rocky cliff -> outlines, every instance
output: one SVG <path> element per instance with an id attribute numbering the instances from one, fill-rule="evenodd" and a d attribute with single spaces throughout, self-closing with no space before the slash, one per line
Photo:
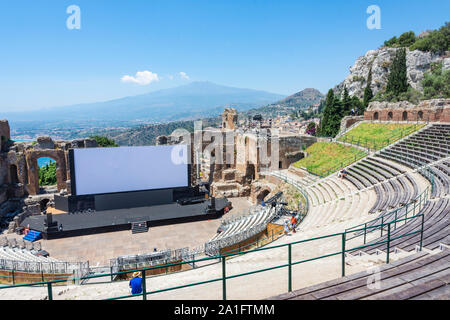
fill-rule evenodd
<path id="1" fill-rule="evenodd" d="M 337 93 L 341 93 L 345 85 L 349 92 L 350 96 L 355 96 L 362 98 L 366 86 L 366 82 L 370 68 L 372 68 L 372 83 L 371 87 L 375 96 L 381 90 L 385 90 L 390 67 L 395 56 L 397 48 L 391 48 L 383 47 L 383 48 L 368 51 L 364 56 L 358 58 L 355 63 L 350 69 L 350 73 L 345 80 L 335 87 L 334 90 Z M 442 62 L 443 70 L 450 70 L 450 54 L 442 55 L 434 54 L 430 52 L 424 52 L 417 50 L 410 51 L 408 48 L 406 57 L 408 82 L 412 88 L 422 91 L 421 81 L 423 80 L 425 72 L 430 71 L 432 63 L 436 63 Z"/>

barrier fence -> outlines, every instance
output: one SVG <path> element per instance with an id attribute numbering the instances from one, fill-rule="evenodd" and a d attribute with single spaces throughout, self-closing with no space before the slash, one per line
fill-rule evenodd
<path id="1" fill-rule="evenodd" d="M 425 124 L 415 124 L 406 128 L 394 133 L 386 138 L 387 139 L 380 140 L 364 138 L 359 137 L 357 138 L 350 135 L 349 136 L 347 131 L 343 136 L 339 137 L 337 140 L 342 142 L 360 146 L 364 148 L 369 152 L 374 151 L 374 152 L 379 150 L 411 134 L 424 127 L 425 127 Z"/>
<path id="2" fill-rule="evenodd" d="M 70 280 L 83 282 L 89 279 L 107 277 L 113 279 L 114 276 L 129 274 L 138 271 L 142 273 L 143 281 L 143 293 L 135 295 L 129 295 L 110 298 L 108 299 L 124 299 L 141 296 L 145 301 L 149 295 L 165 292 L 221 281 L 222 283 L 222 297 L 225 301 L 227 297 L 227 280 L 237 278 L 287 267 L 288 291 L 292 291 L 292 267 L 296 265 L 339 255 L 341 256 L 341 275 L 345 277 L 345 259 L 346 253 L 372 246 L 376 246 L 385 243 L 387 248 L 386 255 L 386 263 L 389 263 L 390 256 L 389 252 L 391 241 L 414 234 L 420 233 L 419 248 L 422 249 L 423 230 L 424 222 L 424 216 L 420 211 L 423 207 L 423 203 L 428 199 L 430 192 L 429 187 L 414 200 L 413 208 L 408 211 L 408 204 L 406 208 L 406 214 L 401 216 L 395 215 L 395 210 L 389 214 L 394 214 L 392 221 L 385 221 L 381 216 L 381 223 L 376 223 L 380 218 L 375 219 L 366 223 L 363 228 L 362 225 L 350 228 L 341 233 L 332 234 L 314 238 L 302 240 L 284 244 L 267 247 L 259 247 L 275 240 L 275 237 L 279 237 L 281 232 L 273 233 L 268 237 L 258 240 L 256 243 L 257 248 L 245 251 L 241 250 L 255 246 L 255 242 L 239 249 L 238 252 L 229 252 L 199 259 L 195 259 L 195 256 L 190 260 L 162 265 L 123 271 L 106 273 L 99 275 L 81 275 Z M 148 290 L 146 280 L 146 271 L 151 272 L 151 270 L 186 264 L 194 265 L 207 261 L 219 260 L 221 264 L 222 277 L 151 291 Z M 227 275 L 226 266 L 226 262 L 229 258 L 267 250 L 273 250 L 287 246 L 288 252 L 288 257 L 287 262 L 276 266 L 256 270 L 232 275 Z M 330 238 L 337 237 L 341 239 L 341 250 L 329 253 L 316 257 L 295 261 L 292 260 L 292 247 L 296 245 Z M 405 224 L 411 219 L 421 219 L 421 223 L 417 226 L 421 228 L 393 238 L 391 236 L 391 231 L 396 229 L 398 224 L 402 222 Z M 272 174 L 293 185 L 301 192 L 306 202 L 303 210 L 299 212 L 299 221 L 303 220 L 307 213 L 309 208 L 309 201 L 303 188 L 298 182 L 278 172 L 273 172 Z M 40 285 L 47 286 L 48 296 L 49 301 L 53 298 L 52 286 L 62 283 L 67 282 L 67 278 L 62 280 L 42 281 L 34 283 L 15 285 L 11 285 L 0 287 L 0 290 L 6 290 L 10 288 Z M 387 229 L 387 239 L 366 245 L 366 235 L 376 230 L 380 230 L 382 237 L 384 229 Z M 348 242 L 358 237 L 363 237 L 362 245 L 350 248 L 348 248 Z M 408 217 L 412 210 L 413 215 Z M 417 210 L 419 213 L 415 214 Z"/>
<path id="3" fill-rule="evenodd" d="M 143 281 L 143 294 L 121 296 L 108 299 L 123 299 L 142 296 L 145 301 L 149 295 L 220 281 L 222 282 L 222 298 L 226 301 L 227 280 L 287 267 L 288 291 L 292 291 L 292 266 L 326 258 L 341 255 L 341 274 L 345 277 L 345 257 L 346 253 L 372 246 L 376 246 L 385 243 L 387 248 L 386 255 L 386 263 L 389 263 L 390 256 L 389 252 L 391 241 L 414 234 L 420 233 L 419 248 L 422 249 L 424 215 L 420 212 L 429 196 L 434 184 L 432 179 L 432 185 L 423 192 L 410 203 L 405 206 L 405 214 L 398 215 L 398 209 L 389 213 L 390 216 L 394 215 L 393 221 L 387 221 L 382 216 L 364 224 L 347 229 L 343 232 L 269 247 L 259 247 L 275 240 L 282 232 L 275 233 L 256 242 L 257 248 L 245 251 L 241 250 L 255 246 L 255 242 L 239 249 L 238 252 L 229 252 L 199 259 L 195 259 L 195 254 L 190 260 L 162 265 L 108 273 L 97 275 L 74 275 L 70 280 L 74 282 L 78 281 L 82 282 L 91 279 L 106 277 L 113 279 L 114 276 L 132 273 L 138 271 L 142 273 Z M 186 264 L 194 265 L 206 261 L 220 260 L 221 264 L 222 277 L 152 291 L 148 291 L 146 280 L 146 271 Z M 276 266 L 227 276 L 226 265 L 227 259 L 239 255 L 245 255 L 251 253 L 268 250 L 272 250 L 286 246 L 288 250 L 288 262 Z M 341 240 L 341 250 L 316 257 L 292 262 L 292 247 L 298 244 L 310 242 L 339 236 Z M 49 300 L 53 299 L 52 285 L 67 283 L 67 279 L 35 282 L 31 283 L 2 286 L 0 290 L 6 290 L 10 288 L 37 286 L 35 285 L 47 286 Z M 421 219 L 420 229 L 392 238 L 391 231 L 396 229 L 398 223 L 406 222 L 413 219 Z M 298 182 L 278 172 L 272 174 L 293 185 L 300 190 L 306 202 L 303 210 L 299 211 L 299 221 L 303 220 L 309 210 L 309 201 L 303 188 Z M 382 237 L 384 229 L 387 229 L 387 239 L 366 245 L 367 234 L 379 229 Z M 347 242 L 361 236 L 363 245 L 347 248 Z M 412 212 L 412 217 L 407 215 Z M 381 224 L 377 222 L 381 219 Z"/>
<path id="4" fill-rule="evenodd" d="M 71 274 L 80 273 L 83 275 L 90 274 L 101 270 L 104 275 L 107 269 L 110 276 L 110 282 L 114 281 L 113 274 L 126 270 L 137 269 L 137 268 L 157 265 L 162 266 L 168 266 L 170 263 L 178 261 L 194 261 L 196 256 L 205 255 L 216 256 L 222 249 L 246 240 L 266 229 L 267 224 L 269 220 L 278 216 L 282 208 L 281 204 L 274 207 L 255 207 L 252 214 L 256 214 L 262 210 L 270 210 L 274 211 L 271 215 L 251 228 L 230 236 L 223 239 L 209 241 L 204 244 L 193 249 L 185 248 L 172 250 L 170 249 L 146 254 L 122 256 L 110 260 L 109 267 L 105 266 L 99 267 L 89 267 L 89 262 L 79 262 L 75 263 L 61 262 L 41 262 L 0 259 L 0 271 L 9 272 L 9 275 L 0 275 L 0 279 L 7 279 L 15 284 L 17 280 L 31 282 L 42 280 L 45 278 L 58 278 L 67 279 Z M 267 238 L 255 242 L 257 246 L 265 245 L 270 242 Z M 36 275 L 24 276 L 21 272 L 37 273 Z M 195 262 L 190 263 L 192 268 L 196 267 Z M 8 244 L 7 239 L 2 239 L 4 244 Z M 275 234 L 272 238 L 276 241 Z M 167 267 L 164 273 L 168 273 Z"/>
<path id="5" fill-rule="evenodd" d="M 350 165 L 367 156 L 367 152 L 361 151 L 354 155 L 346 158 L 340 161 L 340 163 L 328 168 L 325 168 L 320 170 L 307 166 L 306 169 L 309 173 L 311 173 L 320 177 L 325 177 L 341 169 Z"/>
<path id="6" fill-rule="evenodd" d="M 345 265 L 346 253 L 368 247 L 382 244 L 386 244 L 386 264 L 391 260 L 389 254 L 391 241 L 414 234 L 420 234 L 419 247 L 421 251 L 422 247 L 424 218 L 424 214 L 417 214 L 417 215 L 400 219 L 386 223 L 369 227 L 367 228 L 375 228 L 382 229 L 386 227 L 388 231 L 386 240 L 379 241 L 375 243 L 358 246 L 350 248 L 347 247 L 347 237 L 348 231 L 293 242 L 269 247 L 264 247 L 237 253 L 231 253 L 189 261 L 174 263 L 163 266 L 157 266 L 112 273 L 108 274 L 83 276 L 73 279 L 75 281 L 104 277 L 112 277 L 116 275 L 128 274 L 134 272 L 141 272 L 143 281 L 143 292 L 139 294 L 132 294 L 110 298 L 106 300 L 124 299 L 137 297 L 141 297 L 145 301 L 149 295 L 181 289 L 216 282 L 222 282 L 222 299 L 227 300 L 227 280 L 283 268 L 287 268 L 287 291 L 293 291 L 292 270 L 293 266 L 334 256 L 341 256 L 341 275 L 345 277 Z M 157 290 L 149 291 L 146 281 L 146 271 L 189 263 L 197 263 L 218 258 L 221 262 L 221 277 L 211 279 Z M 279 265 L 231 275 L 227 275 L 227 259 L 237 255 L 245 255 L 261 251 L 274 250 L 279 248 L 286 248 L 288 255 L 287 261 Z M 293 261 L 292 253 L 292 249 L 294 245 L 316 241 L 336 237 L 341 244 L 341 250 L 329 253 L 316 257 Z M 393 224 L 413 219 L 421 219 L 420 229 L 395 237 L 391 237 L 391 230 Z M 11 285 L 0 287 L 0 290 L 7 290 L 11 288 L 28 287 L 38 285 L 43 285 L 47 286 L 48 299 L 53 300 L 53 286 L 68 280 L 53 280 L 51 281 L 43 281 L 29 284 Z M 362 228 L 350 231 L 355 232 L 365 230 Z"/>
<path id="7" fill-rule="evenodd" d="M 394 221 L 398 221 L 399 218 L 408 217 L 408 214 L 412 213 L 412 217 L 418 212 L 424 208 L 426 202 L 430 197 L 431 191 L 431 187 L 427 187 L 422 193 L 410 202 L 402 207 L 393 210 L 365 223 L 357 225 L 353 227 L 346 229 L 346 232 L 356 232 L 353 236 L 347 239 L 350 240 L 355 238 L 361 235 L 364 237 L 363 243 L 366 244 L 366 239 L 368 234 L 378 229 L 372 227 L 378 223 L 382 225 L 390 220 Z M 394 222 L 394 230 L 398 229 L 397 228 L 397 224 L 398 223 Z M 383 228 L 380 228 L 381 236 L 383 236 Z M 363 230 L 359 232 L 354 231 L 362 228 Z M 404 222 L 406 223 L 406 219 Z"/>

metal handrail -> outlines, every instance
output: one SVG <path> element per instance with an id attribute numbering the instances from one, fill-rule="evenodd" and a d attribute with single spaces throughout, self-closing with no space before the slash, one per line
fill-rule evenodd
<path id="1" fill-rule="evenodd" d="M 400 133 L 394 133 L 387 138 L 384 142 L 378 142 L 374 139 L 366 139 L 368 138 L 363 139 L 359 138 L 357 139 L 353 137 L 349 138 L 346 133 L 336 140 L 339 141 L 356 145 L 366 148 L 370 153 L 370 150 L 376 151 L 382 149 L 387 146 L 397 141 L 414 133 L 418 130 L 423 128 L 425 125 L 424 124 L 420 125 L 415 124 L 401 130 Z"/>
<path id="2" fill-rule="evenodd" d="M 409 202 L 409 203 L 400 208 L 395 209 L 383 215 L 366 222 L 346 229 L 346 231 L 350 231 L 354 232 L 355 230 L 354 229 L 359 227 L 371 225 L 372 224 L 379 220 L 380 220 L 384 221 L 386 217 L 390 216 L 396 212 L 404 208 L 406 208 L 406 215 L 407 213 L 407 208 L 411 205 L 413 206 L 413 210 L 415 213 L 416 208 L 415 204 L 419 201 L 419 208 L 422 203 L 424 206 L 425 202 L 425 201 L 428 197 L 430 193 L 429 188 L 431 187 L 427 187 L 423 192 L 414 199 Z M 423 200 L 422 202 L 422 198 L 423 196 Z"/>
<path id="3" fill-rule="evenodd" d="M 242 252 L 235 253 L 231 253 L 189 261 L 168 264 L 163 266 L 156 266 L 106 274 L 98 275 L 89 275 L 71 279 L 71 281 L 82 280 L 104 277 L 111 277 L 114 275 L 128 274 L 134 272 L 142 272 L 143 284 L 145 284 L 146 276 L 146 271 L 189 263 L 197 263 L 203 261 L 215 259 L 220 259 L 222 266 L 222 277 L 199 282 L 152 291 L 147 291 L 146 284 L 142 293 L 110 298 L 111 299 L 123 299 L 141 296 L 144 300 L 147 299 L 147 295 L 175 290 L 182 288 L 190 287 L 213 282 L 222 281 L 222 298 L 226 301 L 226 280 L 282 268 L 288 267 L 288 291 L 292 291 L 292 266 L 341 254 L 342 260 L 341 259 L 342 276 L 345 276 L 345 253 L 375 245 L 383 244 L 387 244 L 387 250 L 386 263 L 389 263 L 389 257 L 390 241 L 414 234 L 420 233 L 420 249 L 422 249 L 423 234 L 424 228 L 424 214 L 417 215 L 382 224 L 374 227 L 379 227 L 388 226 L 388 235 L 387 239 L 373 243 L 355 247 L 350 249 L 346 247 L 346 231 L 308 239 L 301 240 L 285 244 L 282 244 L 269 247 L 263 247 Z M 275 266 L 229 276 L 226 275 L 226 258 L 234 256 L 279 248 L 288 247 L 288 263 Z M 292 246 L 296 244 L 304 243 L 322 239 L 330 238 L 333 237 L 341 237 L 342 241 L 342 250 L 330 253 L 317 257 L 295 261 L 292 261 Z M 393 238 L 390 237 L 390 233 L 391 225 L 396 222 L 419 218 L 423 218 L 420 225 L 420 230 L 415 231 Z M 69 280 L 66 279 L 62 280 L 55 280 L 15 285 L 0 286 L 0 290 L 10 289 L 8 288 L 26 287 L 40 285 L 46 285 L 48 290 L 48 299 L 53 300 L 52 284 L 67 282 Z"/>

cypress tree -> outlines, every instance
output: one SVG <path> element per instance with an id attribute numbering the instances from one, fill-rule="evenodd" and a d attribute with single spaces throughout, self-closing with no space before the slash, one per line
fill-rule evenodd
<path id="1" fill-rule="evenodd" d="M 368 106 L 370 101 L 373 97 L 373 93 L 371 88 L 372 78 L 372 68 L 370 68 L 366 84 L 366 87 L 364 91 L 363 101 L 362 110 L 358 110 L 360 111 L 358 112 L 360 115 L 364 113 L 364 112 Z"/>
<path id="2" fill-rule="evenodd" d="M 392 96 L 398 97 L 400 93 L 406 92 L 408 88 L 407 76 L 406 57 L 406 50 L 403 48 L 397 50 L 395 57 L 393 61 L 391 69 L 388 77 L 388 81 L 386 89 L 386 93 L 390 93 L 394 95 Z"/>
<path id="3" fill-rule="evenodd" d="M 340 123 L 345 114 L 345 108 L 343 102 L 339 98 L 339 96 L 335 96 L 333 90 L 329 89 L 327 96 L 323 116 L 321 121 L 320 132 L 321 135 L 324 136 L 334 137 L 339 131 L 340 127 Z"/>
<path id="4" fill-rule="evenodd" d="M 363 103 L 357 96 L 353 96 L 352 98 L 351 96 L 351 102 L 352 108 L 353 108 L 357 111 L 357 115 L 363 115 L 365 110 Z"/>
<path id="5" fill-rule="evenodd" d="M 351 110 L 351 100 L 347 89 L 344 85 L 344 90 L 342 99 L 343 109 L 343 116 L 350 114 Z"/>
<path id="6" fill-rule="evenodd" d="M 329 127 L 330 116 L 332 115 L 333 111 L 335 96 L 334 98 L 334 93 L 332 89 L 330 89 L 327 94 L 324 111 L 323 110 L 323 115 L 320 124 L 320 134 L 323 136 L 329 136 L 330 132 Z"/>
<path id="7" fill-rule="evenodd" d="M 333 102 L 332 113 L 329 119 L 329 136 L 334 137 L 339 131 L 340 127 L 340 123 L 345 114 L 345 107 L 342 101 L 337 97 L 336 96 Z"/>

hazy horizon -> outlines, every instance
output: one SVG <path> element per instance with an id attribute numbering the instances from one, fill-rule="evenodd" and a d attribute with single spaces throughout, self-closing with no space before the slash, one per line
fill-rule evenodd
<path id="1" fill-rule="evenodd" d="M 103 0 L 94 1 L 80 0 L 76 3 L 80 11 L 80 29 L 68 28 L 71 16 L 66 10 L 75 3 L 66 0 L 57 2 L 16 0 L 0 2 L 0 36 L 4 50 L 0 50 L 0 112 L 25 111 L 112 100 L 179 86 L 194 81 L 208 81 L 238 88 L 248 88 L 288 96 L 306 88 L 315 88 L 324 93 L 345 79 L 355 60 L 370 50 L 379 48 L 385 40 L 411 30 L 417 34 L 424 30 L 437 29 L 447 21 L 450 2 L 435 0 L 425 2 L 417 0 L 377 1 L 381 14 L 381 29 L 368 29 L 366 22 L 369 16 L 366 9 L 374 3 L 364 0 L 308 2 L 289 0 L 279 2 L 205 1 L 176 0 L 168 2 L 130 1 L 125 4 Z"/>

